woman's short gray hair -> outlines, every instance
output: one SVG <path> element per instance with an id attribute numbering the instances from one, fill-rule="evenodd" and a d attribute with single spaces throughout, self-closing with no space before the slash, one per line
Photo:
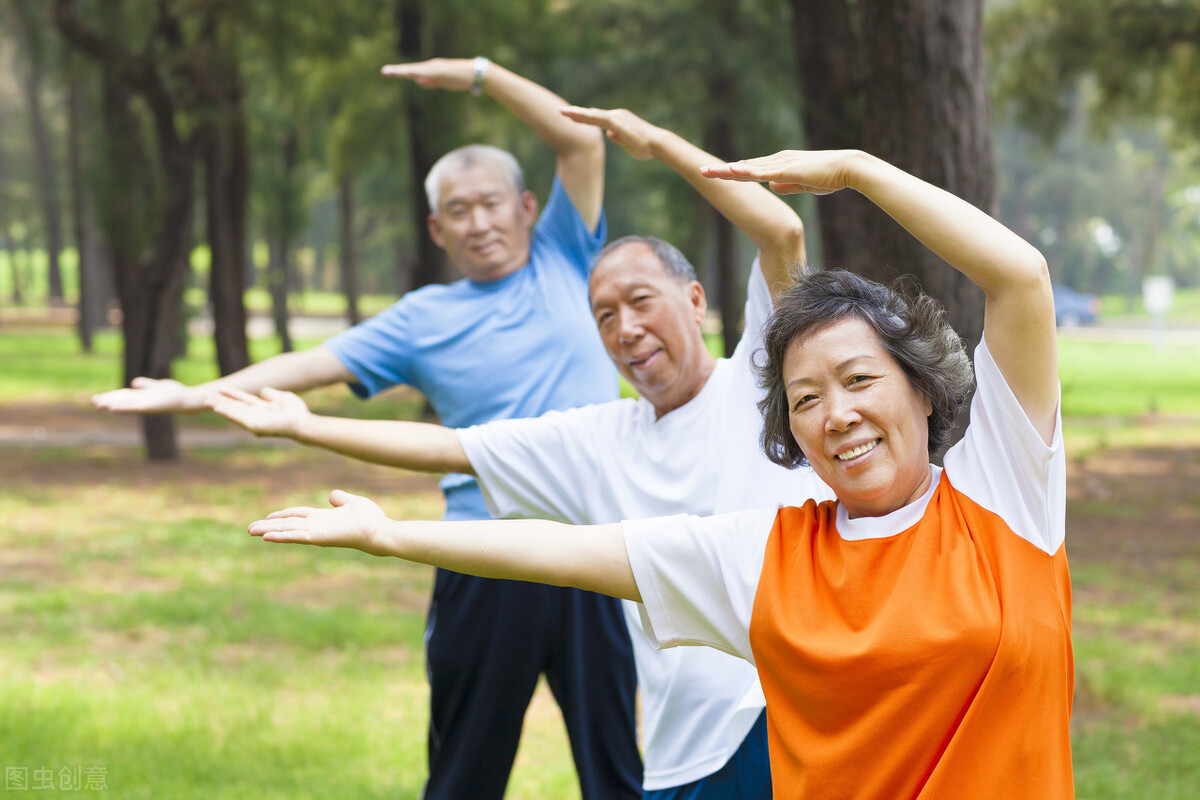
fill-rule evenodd
<path id="1" fill-rule="evenodd" d="M 888 287 L 841 269 L 805 274 L 779 296 L 764 335 L 765 363 L 755 365 L 761 387 L 768 391 L 758 405 L 764 417 L 761 444 L 770 461 L 791 469 L 809 462 L 791 432 L 789 408 L 783 371 L 784 358 L 790 345 L 831 324 L 849 318 L 860 319 L 874 330 L 886 351 L 899 363 L 910 383 L 933 406 L 928 425 L 928 449 L 931 458 L 947 447 L 954 422 L 974 386 L 974 374 L 961 339 L 946 320 L 944 310 L 936 300 L 920 291 L 915 279 L 903 275 Z"/>
<path id="2" fill-rule="evenodd" d="M 593 259 L 591 265 L 593 270 L 613 251 L 627 245 L 640 243 L 649 247 L 658 259 L 667 274 L 676 279 L 686 283 L 697 280 L 696 272 L 693 266 L 680 250 L 666 241 L 651 236 L 627 235 L 607 244 Z"/>
<path id="3" fill-rule="evenodd" d="M 515 157 L 510 153 L 494 146 L 479 144 L 473 144 L 460 147 L 445 154 L 430 169 L 424 184 L 428 202 L 431 213 L 437 215 L 442 180 L 448 175 L 460 172 L 480 163 L 492 163 L 500 167 L 515 192 L 520 195 L 526 189 L 522 171 Z"/>

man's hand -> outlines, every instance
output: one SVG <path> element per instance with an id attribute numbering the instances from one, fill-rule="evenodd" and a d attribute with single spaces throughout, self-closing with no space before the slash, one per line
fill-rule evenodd
<path id="1" fill-rule="evenodd" d="M 334 490 L 330 495 L 331 510 L 306 507 L 294 507 L 270 513 L 266 518 L 252 523 L 248 528 L 249 534 L 270 542 L 307 544 L 325 547 L 343 547 L 361 550 L 373 555 L 388 555 L 377 544 L 377 537 L 388 519 L 380 507 L 368 498 L 350 494 L 341 490 Z"/>
<path id="2" fill-rule="evenodd" d="M 470 90 L 474 82 L 474 59 L 457 59 L 435 58 L 427 61 L 385 65 L 381 70 L 384 76 L 411 80 L 422 88 L 462 91 Z"/>
<path id="3" fill-rule="evenodd" d="M 563 115 L 577 122 L 592 125 L 603 129 L 610 140 L 624 148 L 633 157 L 640 160 L 647 160 L 653 158 L 652 143 L 655 137 L 663 131 L 626 109 L 614 109 L 610 110 L 569 106 L 560 110 Z"/>
<path id="4" fill-rule="evenodd" d="M 189 387 L 176 380 L 170 379 L 154 379 L 143 377 L 136 377 L 131 383 L 131 388 L 124 388 L 91 396 L 92 405 L 97 409 L 123 413 L 169 413 L 199 411 L 204 407 L 202 398 Z"/>
<path id="5" fill-rule="evenodd" d="M 311 415 L 306 404 L 297 394 L 264 388 L 259 397 L 235 388 L 222 388 L 218 394 L 207 399 L 205 404 L 213 411 L 258 436 L 279 436 L 293 438 L 299 433 L 304 422 Z"/>

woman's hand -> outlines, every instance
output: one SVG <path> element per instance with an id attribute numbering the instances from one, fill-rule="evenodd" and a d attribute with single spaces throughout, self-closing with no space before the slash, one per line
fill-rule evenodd
<path id="1" fill-rule="evenodd" d="M 355 549 L 374 555 L 390 555 L 379 546 L 379 533 L 389 520 L 380 507 L 368 498 L 350 494 L 341 490 L 333 490 L 330 495 L 331 510 L 306 507 L 295 507 L 273 512 L 264 519 L 252 523 L 248 528 L 249 534 L 270 542 L 307 544 L 325 547 L 339 547 Z"/>
<path id="2" fill-rule="evenodd" d="M 702 167 L 701 171 L 706 177 L 719 179 L 768 183 L 771 190 L 779 194 L 794 194 L 798 193 L 827 194 L 846 188 L 849 184 L 846 170 L 847 160 L 855 155 L 857 151 L 815 151 L 785 150 L 772 155 L 722 164 Z"/>

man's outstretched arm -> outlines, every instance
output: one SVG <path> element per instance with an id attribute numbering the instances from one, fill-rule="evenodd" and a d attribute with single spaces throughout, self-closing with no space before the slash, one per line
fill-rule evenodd
<path id="1" fill-rule="evenodd" d="M 191 386 L 169 379 L 158 380 L 144 377 L 135 378 L 130 387 L 94 395 L 90 400 L 97 409 L 125 413 L 190 413 L 204 410 L 208 399 L 224 388 L 239 389 L 248 392 L 258 392 L 267 386 L 293 391 L 301 391 L 355 379 L 332 351 L 321 345 L 307 350 L 280 354 L 213 381 Z"/>
<path id="2" fill-rule="evenodd" d="M 433 424 L 402 421 L 366 420 L 322 416 L 311 413 L 302 399 L 294 393 L 265 388 L 259 397 L 244 391 L 226 387 L 207 401 L 207 407 L 258 436 L 277 436 L 289 438 L 306 445 L 316 446 L 360 460 L 417 471 L 441 473 L 454 472 L 474 474 L 456 430 Z"/>
<path id="3" fill-rule="evenodd" d="M 806 262 L 803 222 L 791 207 L 763 187 L 748 183 L 713 181 L 701 174 L 700 168 L 712 163 L 712 155 L 670 131 L 651 124 L 626 109 L 612 110 L 570 107 L 562 111 L 563 115 L 579 122 L 595 125 L 605 130 L 608 138 L 638 159 L 656 159 L 670 166 L 689 182 L 709 203 L 754 241 L 760 251 L 760 261 L 764 276 L 773 296 L 791 283 L 791 269 Z"/>
<path id="4" fill-rule="evenodd" d="M 479 84 L 482 91 L 502 104 L 527 125 L 554 150 L 557 156 L 557 173 L 565 191 L 589 228 L 594 230 L 599 222 L 603 202 L 605 155 L 603 138 L 594 130 L 563 117 L 559 112 L 568 103 L 552 91 L 488 60 L 482 67 Z M 476 59 L 436 59 L 426 61 L 383 66 L 382 73 L 386 76 L 411 80 L 421 87 L 460 91 L 470 90 L 476 83 Z"/>

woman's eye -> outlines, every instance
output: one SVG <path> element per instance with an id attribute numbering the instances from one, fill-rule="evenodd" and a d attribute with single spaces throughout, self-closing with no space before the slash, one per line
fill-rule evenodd
<path id="1" fill-rule="evenodd" d="M 812 394 L 806 394 L 795 399 L 792 406 L 793 411 L 799 410 L 816 399 L 816 396 Z"/>

